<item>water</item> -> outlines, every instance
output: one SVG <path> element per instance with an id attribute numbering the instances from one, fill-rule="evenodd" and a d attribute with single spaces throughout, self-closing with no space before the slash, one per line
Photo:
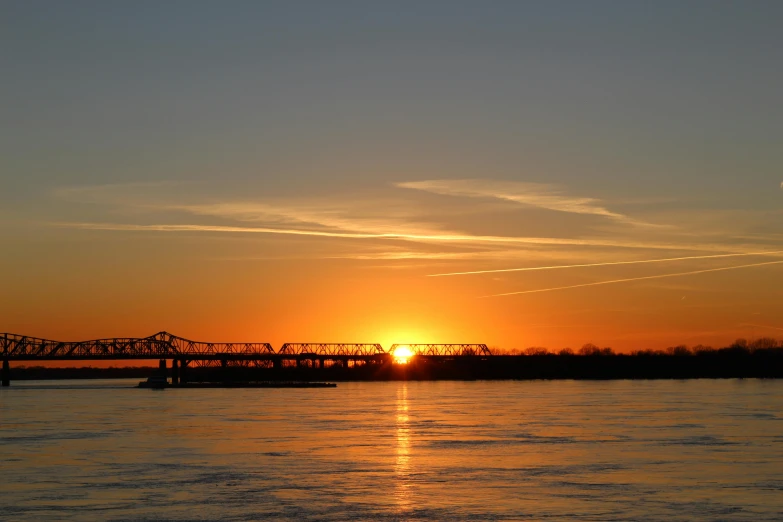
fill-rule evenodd
<path id="1" fill-rule="evenodd" d="M 129 381 L 16 382 L 0 392 L 0 519 L 12 521 L 67 520 L 412 520 L 510 520 L 529 519 L 620 520 L 783 520 L 783 381 L 739 380 L 696 380 L 692 381 L 530 382 L 442 382 L 342 383 L 335 389 L 199 389 L 159 391 L 132 389 Z"/>

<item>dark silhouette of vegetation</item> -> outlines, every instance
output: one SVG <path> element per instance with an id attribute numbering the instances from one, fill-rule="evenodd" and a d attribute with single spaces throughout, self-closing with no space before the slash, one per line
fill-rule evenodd
<path id="1" fill-rule="evenodd" d="M 778 354 L 783 353 L 783 340 L 765 337 L 749 342 L 745 339 L 738 339 L 728 347 L 716 348 L 699 344 L 691 348 L 685 345 L 680 345 L 667 348 L 663 350 L 653 350 L 649 349 L 635 350 L 628 353 L 616 352 L 610 347 L 601 348 L 591 343 L 585 344 L 576 353 L 572 348 L 567 347 L 555 352 L 543 347 L 531 347 L 524 349 L 504 349 L 493 347 L 491 352 L 495 355 L 556 356 L 569 356 L 573 355 L 586 356 L 620 356 L 624 357 L 633 356 L 689 356 L 711 354 L 753 354 L 757 353 Z"/>

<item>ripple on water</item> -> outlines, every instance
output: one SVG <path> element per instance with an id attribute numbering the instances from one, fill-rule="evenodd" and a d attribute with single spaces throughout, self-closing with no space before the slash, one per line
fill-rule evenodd
<path id="1" fill-rule="evenodd" d="M 142 394 L 122 388 L 67 386 L 54 390 L 42 385 L 6 390 L 2 398 L 0 516 L 14 521 L 65 520 L 518 520 L 522 519 L 627 520 L 780 520 L 783 513 L 783 441 L 779 426 L 783 407 L 783 382 L 745 381 L 739 397 L 732 381 L 703 380 L 691 382 L 534 382 L 346 383 L 324 395 L 291 390 L 238 390 L 183 390 L 169 394 Z"/>

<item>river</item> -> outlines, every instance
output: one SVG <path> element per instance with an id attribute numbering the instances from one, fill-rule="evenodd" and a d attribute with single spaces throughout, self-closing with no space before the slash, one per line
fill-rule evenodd
<path id="1" fill-rule="evenodd" d="M 0 520 L 481 520 L 557 519 L 586 520 L 783 520 L 783 380 L 691 380 L 687 381 L 522 381 L 341 383 L 335 389 L 170 389 L 160 391 L 131 388 L 135 381 L 15 381 L 10 388 L 0 390 Z"/>

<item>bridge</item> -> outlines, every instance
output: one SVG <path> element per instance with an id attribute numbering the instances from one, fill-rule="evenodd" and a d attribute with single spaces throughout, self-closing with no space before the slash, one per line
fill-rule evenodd
<path id="1" fill-rule="evenodd" d="M 425 358 L 484 357 L 493 355 L 485 344 L 395 344 L 387 351 L 378 343 L 286 343 L 277 351 L 268 343 L 216 343 L 193 341 L 163 331 L 145 338 L 112 338 L 70 342 L 57 341 L 8 333 L 0 334 L 0 354 L 3 360 L 2 371 L 2 386 L 10 385 L 10 361 L 136 360 L 159 360 L 159 369 L 168 372 L 167 361 L 171 360 L 172 383 L 185 382 L 187 367 L 221 367 L 236 366 L 269 368 L 298 367 L 323 367 L 337 365 L 347 368 L 358 365 L 383 365 L 393 361 L 395 351 L 405 345 L 413 355 Z"/>
<path id="2" fill-rule="evenodd" d="M 388 353 L 393 354 L 399 348 L 404 347 L 408 349 L 411 354 L 418 356 L 447 357 L 486 356 L 492 356 L 491 352 L 485 344 L 393 344 Z"/>

